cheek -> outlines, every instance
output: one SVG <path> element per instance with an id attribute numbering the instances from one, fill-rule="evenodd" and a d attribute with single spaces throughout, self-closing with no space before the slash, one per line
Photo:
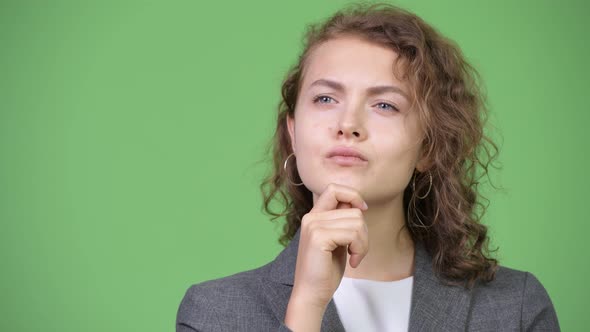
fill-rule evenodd
<path id="1" fill-rule="evenodd" d="M 317 118 L 305 117 L 305 119 L 297 124 L 296 131 L 296 153 L 297 167 L 300 177 L 307 184 L 309 190 L 315 192 L 320 189 L 313 186 L 319 186 L 324 175 L 321 171 L 323 168 L 323 156 L 326 150 L 329 148 L 326 134 L 329 129 L 329 123 L 321 120 L 321 118 Z"/>
<path id="2" fill-rule="evenodd" d="M 299 120 L 295 129 L 296 139 L 297 146 L 307 150 L 314 146 L 322 143 L 322 136 L 325 141 L 325 135 L 328 130 L 329 122 L 323 121 L 321 117 L 316 117 L 306 116 Z"/>
<path id="3" fill-rule="evenodd" d="M 411 137 L 404 127 L 401 125 L 391 125 L 386 128 L 382 128 L 380 135 L 373 140 L 380 171 L 381 172 L 389 173 L 397 178 L 408 172 L 408 170 L 413 170 L 413 166 L 420 146 L 415 140 L 415 138 Z"/>
<path id="4" fill-rule="evenodd" d="M 301 162 L 301 166 L 309 165 L 310 162 L 313 162 L 314 157 L 320 154 L 322 141 L 319 134 L 321 129 L 319 125 L 308 121 L 307 123 L 301 122 L 296 129 L 296 150 L 297 159 Z"/>

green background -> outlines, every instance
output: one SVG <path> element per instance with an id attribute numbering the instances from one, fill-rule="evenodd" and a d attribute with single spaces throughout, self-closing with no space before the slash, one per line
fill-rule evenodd
<path id="1" fill-rule="evenodd" d="M 256 2 L 152 1 L 2 1 L 0 7 L 0 255 L 2 266 L 0 277 L 0 331 L 173 331 L 177 307 L 189 285 L 258 267 L 272 260 L 283 249 L 277 242 L 280 226 L 263 213 L 258 185 L 265 171 L 264 145 L 272 135 L 282 76 L 297 57 L 305 25 L 326 18 L 348 1 L 260 1 Z M 490 123 L 499 128 L 494 135 L 500 147 L 501 170 L 491 169 L 492 183 L 504 187 L 504 191 L 487 190 L 490 206 L 485 217 L 500 264 L 534 273 L 548 290 L 564 331 L 581 331 L 590 324 L 590 316 L 586 313 L 589 295 L 586 204 L 589 170 L 587 128 L 590 118 L 587 97 L 589 71 L 588 8 L 583 1 L 493 1 L 429 1 L 395 2 L 415 12 L 457 42 L 485 79 L 492 113 Z"/>

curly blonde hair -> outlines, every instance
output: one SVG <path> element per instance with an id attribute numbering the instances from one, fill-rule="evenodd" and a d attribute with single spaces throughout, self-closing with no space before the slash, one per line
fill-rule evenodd
<path id="1" fill-rule="evenodd" d="M 414 241 L 420 241 L 433 258 L 433 269 L 447 284 L 462 285 L 471 288 L 478 280 L 486 282 L 493 280 L 498 266 L 498 260 L 488 257 L 490 252 L 486 226 L 480 222 L 487 207 L 480 200 L 488 201 L 478 191 L 479 179 L 488 173 L 488 167 L 498 155 L 498 147 L 483 131 L 488 112 L 479 73 L 465 59 L 459 47 L 413 13 L 393 5 L 384 3 L 356 3 L 341 9 L 323 23 L 308 25 L 304 40 L 304 49 L 297 62 L 288 72 L 282 84 L 282 99 L 278 106 L 278 114 L 274 136 L 267 146 L 267 156 L 272 156 L 272 170 L 260 185 L 264 210 L 275 219 L 284 216 L 286 220 L 279 242 L 285 247 L 301 225 L 301 218 L 313 208 L 312 193 L 304 186 L 294 186 L 292 182 L 301 182 L 295 167 L 283 171 L 283 163 L 291 153 L 290 139 L 286 125 L 286 116 L 294 117 L 295 106 L 301 83 L 303 70 L 314 47 L 328 40 L 344 36 L 353 36 L 390 49 L 398 54 L 394 72 L 412 87 L 412 106 L 418 110 L 424 133 L 424 145 L 429 163 L 428 172 L 419 173 L 415 179 L 415 189 L 409 184 L 404 192 L 404 208 L 409 212 L 406 224 Z M 270 207 L 274 198 L 284 207 L 281 212 L 274 212 Z M 429 193 L 425 199 L 415 199 L 424 196 L 425 191 Z"/>

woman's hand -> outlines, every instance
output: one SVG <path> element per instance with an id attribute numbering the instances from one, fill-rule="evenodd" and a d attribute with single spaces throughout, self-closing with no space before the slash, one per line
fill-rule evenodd
<path id="1" fill-rule="evenodd" d="M 347 252 L 351 254 L 350 263 L 351 267 L 357 267 L 368 252 L 369 244 L 368 229 L 363 217 L 362 210 L 366 210 L 366 205 L 359 192 L 352 188 L 347 186 L 331 183 L 319 197 L 310 212 L 304 215 L 302 219 L 294 283 L 291 299 L 300 304 L 310 305 L 312 308 L 325 309 L 339 285 L 343 276 L 346 266 Z"/>

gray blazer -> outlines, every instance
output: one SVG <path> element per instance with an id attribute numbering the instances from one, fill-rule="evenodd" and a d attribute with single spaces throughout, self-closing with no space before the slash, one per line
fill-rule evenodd
<path id="1" fill-rule="evenodd" d="M 538 279 L 531 273 L 500 266 L 495 279 L 486 285 L 479 285 L 470 291 L 462 287 L 444 285 L 435 277 L 431 263 L 431 258 L 420 243 L 415 243 L 415 266 L 409 322 L 409 331 L 560 331 L 557 316 L 550 297 Z M 205 281 L 188 288 L 177 311 L 176 332 L 213 331 L 292 331 L 283 323 L 293 284 L 300 230 L 274 260 L 260 267 L 217 279 Z M 320 331 L 345 331 L 339 317 L 333 298 L 326 308 Z"/>

